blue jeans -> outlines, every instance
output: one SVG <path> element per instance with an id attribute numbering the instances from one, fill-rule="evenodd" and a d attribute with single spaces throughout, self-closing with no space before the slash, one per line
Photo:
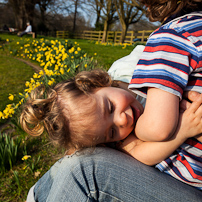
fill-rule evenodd
<path id="1" fill-rule="evenodd" d="M 81 153 L 77 153 L 71 156 L 67 156 L 60 160 L 37 182 L 34 190 L 35 194 L 35 200 L 39 202 L 45 201 L 52 202 L 62 202 L 66 201 L 71 202 L 89 202 L 98 201 L 111 202 L 109 201 L 118 202 L 127 202 L 146 201 L 151 202 L 164 201 L 162 202 L 170 201 L 185 202 L 191 201 L 195 202 L 202 201 L 202 192 L 171 177 L 166 174 L 162 173 L 155 168 L 144 165 L 133 158 L 121 152 L 108 148 L 103 148 L 101 147 L 94 150 L 86 150 Z"/>
<path id="2" fill-rule="evenodd" d="M 24 31 L 22 32 L 21 32 L 19 36 L 21 37 L 27 34 L 28 33 Z"/>

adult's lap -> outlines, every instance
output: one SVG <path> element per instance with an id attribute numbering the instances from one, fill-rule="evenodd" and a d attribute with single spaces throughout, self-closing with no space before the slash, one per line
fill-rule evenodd
<path id="1" fill-rule="evenodd" d="M 41 182 L 44 187 L 48 186 L 47 195 L 47 201 L 123 201 L 127 202 L 136 201 L 195 201 L 200 201 L 202 197 L 202 193 L 196 189 L 181 182 L 163 173 L 152 167 L 146 166 L 127 155 L 113 149 L 100 147 L 93 150 L 86 150 L 80 154 L 76 154 L 64 157 L 61 162 L 56 164 L 56 166 L 52 168 L 52 174 L 45 178 L 41 177 Z M 40 196 L 43 189 L 37 188 L 35 191 L 36 197 Z M 47 180 L 51 176 L 52 180 Z"/>

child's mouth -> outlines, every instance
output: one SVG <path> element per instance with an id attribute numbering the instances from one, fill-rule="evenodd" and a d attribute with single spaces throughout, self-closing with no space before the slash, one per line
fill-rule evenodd
<path id="1" fill-rule="evenodd" d="M 136 109 L 135 110 L 132 106 L 131 108 L 133 113 L 133 120 L 134 124 L 133 122 L 134 126 L 135 126 L 136 123 L 141 114 L 140 110 Z"/>

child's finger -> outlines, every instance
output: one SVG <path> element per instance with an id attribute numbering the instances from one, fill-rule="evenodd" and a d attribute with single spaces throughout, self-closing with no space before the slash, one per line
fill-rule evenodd
<path id="1" fill-rule="evenodd" d="M 196 112 L 198 110 L 202 103 L 202 94 L 196 99 L 197 100 L 193 102 L 189 108 L 191 111 Z"/>
<path id="2" fill-rule="evenodd" d="M 201 94 L 195 91 L 185 91 L 183 94 L 183 96 L 184 98 L 189 100 L 192 101 L 192 102 L 197 100 L 197 99 L 200 95 Z"/>
<path id="3" fill-rule="evenodd" d="M 194 112 L 197 117 L 201 119 L 202 117 L 202 105 Z"/>
<path id="4" fill-rule="evenodd" d="M 195 113 L 195 114 L 198 118 L 202 118 L 202 105 L 200 105 L 196 110 L 194 113 Z"/>

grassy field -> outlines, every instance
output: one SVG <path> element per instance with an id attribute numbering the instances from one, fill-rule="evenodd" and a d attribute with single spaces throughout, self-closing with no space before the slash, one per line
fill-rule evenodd
<path id="1" fill-rule="evenodd" d="M 14 95 L 19 93 L 23 91 L 25 83 L 25 81 L 29 80 L 32 76 L 34 72 L 32 68 L 24 63 L 12 57 L 8 56 L 0 55 L 0 101 L 1 99 L 0 106 L 0 112 L 4 109 L 7 104 L 11 103 L 12 102 L 8 99 L 9 93 Z"/>
<path id="2" fill-rule="evenodd" d="M 27 145 L 26 148 L 27 152 L 30 156 L 30 162 L 35 164 L 34 173 L 29 169 L 27 169 L 25 161 L 22 161 L 23 153 L 16 165 L 10 170 L 4 173 L 0 174 L 1 181 L 0 184 L 0 200 L 5 202 L 10 201 L 15 202 L 20 201 L 18 202 L 25 201 L 29 189 L 64 153 L 65 152 L 58 149 L 51 144 L 45 135 L 41 137 L 37 137 L 35 138 L 27 136 L 20 128 L 15 128 L 14 135 L 12 132 L 10 136 L 24 136 L 24 142 L 22 143 Z M 9 53 L 9 42 L 5 49 L 0 49 L 0 101 L 1 99 L 0 108 L 1 111 L 9 101 L 8 99 L 9 93 L 16 94 L 22 91 L 24 87 L 25 81 L 29 79 L 32 75 L 34 71 L 31 67 L 27 65 L 13 57 Z M 98 45 L 94 43 L 88 41 L 82 40 L 74 40 L 73 41 L 78 43 L 82 50 L 86 51 L 88 55 L 95 58 L 101 66 L 102 66 L 106 69 L 108 69 L 114 61 L 120 58 L 129 54 L 133 50 L 134 46 L 129 46 L 123 49 L 121 46 L 108 46 Z M 16 36 L 10 35 L 0 35 L 0 45 L 5 42 L 6 39 L 13 40 L 12 44 L 15 43 L 20 39 Z M 9 125 L 0 132 L 5 132 L 9 129 L 10 125 Z M 34 163 L 40 155 L 39 163 Z M 1 128 L 1 122 L 0 125 Z"/>
<path id="3" fill-rule="evenodd" d="M 98 44 L 98 45 L 94 42 L 86 41 L 88 40 L 77 39 L 73 39 L 73 41 L 75 41 L 79 43 L 79 46 L 89 54 L 94 57 L 94 53 L 97 53 L 96 59 L 97 58 L 99 64 L 103 66 L 103 68 L 108 70 L 113 63 L 115 61 L 118 59 L 127 55 L 134 49 L 134 46 L 129 46 L 126 48 L 122 48 L 122 46 L 107 46 Z"/>

